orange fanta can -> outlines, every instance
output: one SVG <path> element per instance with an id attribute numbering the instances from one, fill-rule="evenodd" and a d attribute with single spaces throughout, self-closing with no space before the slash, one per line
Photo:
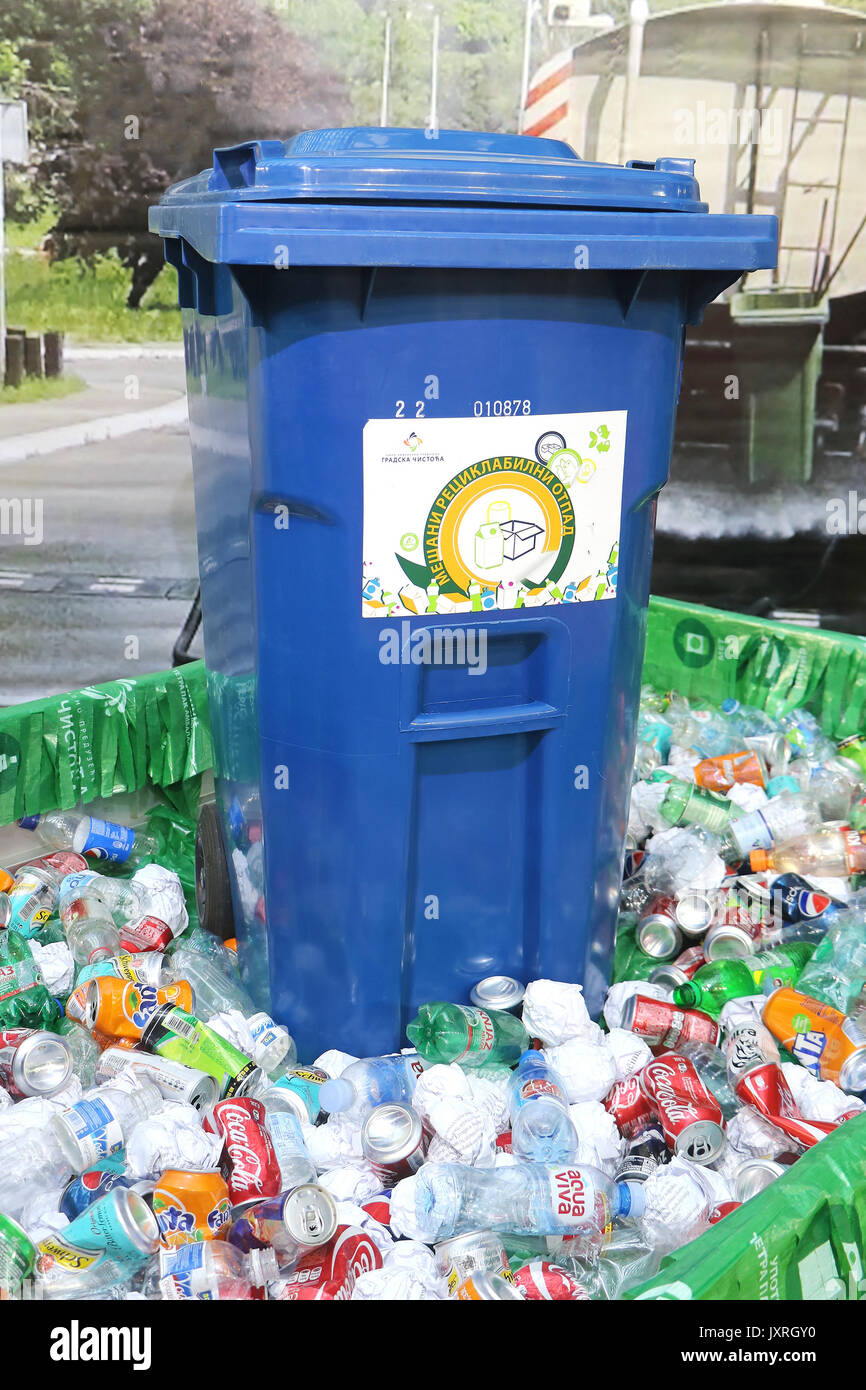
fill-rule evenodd
<path id="1" fill-rule="evenodd" d="M 866 1035 L 855 1021 L 829 1005 L 784 985 L 771 992 L 763 1009 L 763 1021 L 775 1038 L 819 1079 L 835 1081 L 846 1092 L 858 1094 L 866 1089 Z"/>
<path id="2" fill-rule="evenodd" d="M 163 1248 L 170 1249 L 186 1243 L 208 1241 L 224 1237 L 231 1219 L 231 1207 L 228 1186 L 220 1171 L 215 1169 L 196 1172 L 170 1169 L 163 1173 L 152 1195 L 153 1211 L 160 1228 L 160 1241 Z"/>
<path id="3" fill-rule="evenodd" d="M 182 980 L 160 987 L 135 981 L 125 981 L 112 976 L 99 976 L 90 980 L 86 987 L 85 1026 L 93 1032 L 115 1039 L 140 1039 L 143 1030 L 156 1008 L 162 1005 L 177 1006 L 190 1013 L 193 1007 L 193 991 L 188 981 Z"/>

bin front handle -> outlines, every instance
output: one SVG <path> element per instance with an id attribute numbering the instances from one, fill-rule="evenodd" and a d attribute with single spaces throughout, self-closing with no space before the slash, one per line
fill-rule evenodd
<path id="1" fill-rule="evenodd" d="M 467 673 L 467 700 L 449 705 L 447 699 L 428 698 L 423 665 L 412 664 L 410 647 L 417 624 L 405 635 L 405 660 L 401 662 L 402 680 L 400 729 L 411 743 L 499 736 L 555 729 L 565 720 L 569 702 L 571 659 L 571 636 L 567 625 L 557 619 L 540 614 L 529 619 L 498 618 L 484 624 L 460 623 L 453 618 L 453 625 L 427 624 L 435 641 L 436 629 L 469 633 L 482 629 L 490 669 L 504 663 L 514 668 L 513 696 L 498 681 L 486 696 L 483 674 L 479 676 L 478 700 L 474 699 L 475 678 Z"/>
<path id="2" fill-rule="evenodd" d="M 565 711 L 543 701 L 533 700 L 519 704 L 482 707 L 474 711 L 461 710 L 452 712 L 418 713 L 404 731 L 411 742 L 421 742 L 504 735 L 549 730 L 564 722 Z"/>

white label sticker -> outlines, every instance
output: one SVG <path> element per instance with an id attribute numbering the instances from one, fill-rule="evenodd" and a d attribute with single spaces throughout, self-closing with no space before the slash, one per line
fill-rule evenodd
<path id="1" fill-rule="evenodd" d="M 614 598 L 616 594 L 623 468 L 627 411 L 469 418 L 368 420 L 363 433 L 364 495 L 362 613 L 380 619 L 407 614 L 477 612 Z"/>

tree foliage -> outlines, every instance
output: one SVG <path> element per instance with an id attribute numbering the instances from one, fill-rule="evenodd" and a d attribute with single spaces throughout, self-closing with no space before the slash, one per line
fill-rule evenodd
<path id="1" fill-rule="evenodd" d="M 310 126 L 347 118 L 349 111 L 343 80 L 307 40 L 292 33 L 280 17 L 251 0 L 111 0 L 53 0 L 49 5 L 30 0 L 7 0 L 0 21 L 0 63 L 7 43 L 14 50 L 19 90 L 29 101 L 36 144 L 35 185 L 59 212 L 49 245 L 57 257 L 75 255 L 85 260 L 113 247 L 134 273 L 130 302 L 136 305 L 162 263 L 159 242 L 147 233 L 147 209 L 169 184 L 210 164 L 214 146 L 232 144 L 254 136 L 283 138 Z"/>

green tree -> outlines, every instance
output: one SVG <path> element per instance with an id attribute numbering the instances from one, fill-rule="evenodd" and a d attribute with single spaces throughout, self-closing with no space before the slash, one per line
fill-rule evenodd
<path id="1" fill-rule="evenodd" d="M 31 106 L 36 149 L 36 187 L 59 211 L 49 244 L 56 257 L 78 256 L 86 261 L 113 248 L 133 273 L 129 304 L 135 307 L 162 264 L 159 241 L 147 232 L 147 209 L 169 184 L 208 166 L 215 146 L 237 143 L 252 136 L 284 138 L 308 126 L 344 120 L 350 115 L 343 81 L 307 40 L 286 31 L 285 22 L 253 0 L 148 0 L 104 0 L 8 0 L 0 19 L 0 41 L 13 44 L 18 65 L 24 65 L 23 92 Z"/>

